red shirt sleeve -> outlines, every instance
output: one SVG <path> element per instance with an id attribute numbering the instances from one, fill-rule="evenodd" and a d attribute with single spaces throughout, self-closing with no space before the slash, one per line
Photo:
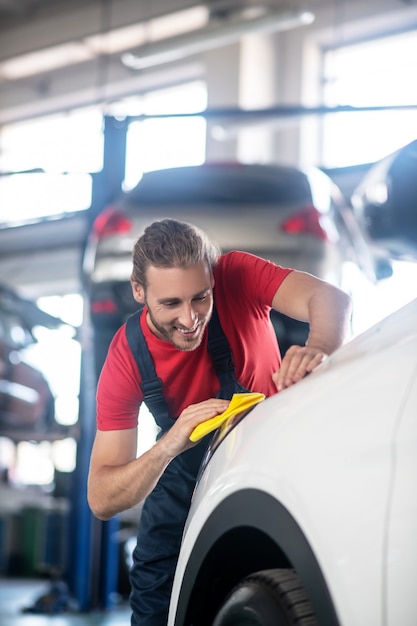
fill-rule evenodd
<path id="1" fill-rule="evenodd" d="M 225 278 L 221 281 L 226 285 L 225 295 L 229 289 L 234 292 L 234 297 L 242 297 L 246 304 L 252 304 L 256 307 L 272 306 L 272 302 L 276 292 L 284 280 L 293 270 L 292 268 L 285 268 L 269 261 L 246 252 L 233 251 L 222 256 L 219 265 L 219 269 Z"/>
<path id="2" fill-rule="evenodd" d="M 115 335 L 111 343 L 106 360 L 99 378 L 96 397 L 97 407 L 97 426 L 99 430 L 110 430 L 136 428 L 139 410 L 142 400 L 142 392 L 140 388 L 138 370 L 126 338 L 125 326 L 122 326 Z"/>

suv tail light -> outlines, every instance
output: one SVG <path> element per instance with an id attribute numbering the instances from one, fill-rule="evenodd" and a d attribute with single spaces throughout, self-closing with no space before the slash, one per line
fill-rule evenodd
<path id="1" fill-rule="evenodd" d="M 92 313 L 97 314 L 108 314 L 117 313 L 118 309 L 116 304 L 113 300 L 109 299 L 102 300 L 98 300 L 91 302 L 90 309 Z"/>
<path id="2" fill-rule="evenodd" d="M 94 222 L 93 227 L 93 233 L 98 239 L 102 239 L 108 236 L 129 232 L 132 227 L 131 221 L 114 207 L 110 206 L 99 215 Z"/>
<path id="3" fill-rule="evenodd" d="M 308 205 L 282 223 L 280 227 L 282 231 L 294 235 L 305 234 L 309 234 L 323 241 L 329 242 L 333 242 L 338 239 L 337 235 L 330 221 L 312 205 Z"/>

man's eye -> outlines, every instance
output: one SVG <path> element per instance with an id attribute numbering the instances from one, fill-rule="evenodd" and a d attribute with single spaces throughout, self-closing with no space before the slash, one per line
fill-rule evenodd
<path id="1" fill-rule="evenodd" d="M 206 295 L 195 297 L 194 300 L 199 302 L 203 301 L 207 299 L 208 295 L 206 293 Z"/>
<path id="2" fill-rule="evenodd" d="M 165 301 L 164 306 L 168 308 L 173 308 L 177 307 L 179 303 L 177 302 L 166 302 Z"/>

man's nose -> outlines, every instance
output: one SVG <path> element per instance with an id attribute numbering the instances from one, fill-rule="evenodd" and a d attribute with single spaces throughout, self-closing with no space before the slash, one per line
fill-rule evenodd
<path id="1" fill-rule="evenodd" d="M 186 328 L 193 328 L 197 315 L 197 314 L 192 305 L 193 304 L 184 303 L 181 309 L 180 314 L 178 318 L 179 323 Z"/>

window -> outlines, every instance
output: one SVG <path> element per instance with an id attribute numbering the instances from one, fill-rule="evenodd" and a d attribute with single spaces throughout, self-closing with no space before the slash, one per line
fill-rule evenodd
<path id="1" fill-rule="evenodd" d="M 102 168 L 103 138 L 102 127 L 102 116 L 100 110 L 89 108 L 27 121 L 5 127 L 0 132 L 1 157 L 0 168 L 2 172 L 16 172 L 35 170 L 29 173 L 0 177 L 0 223 L 4 224 L 28 221 L 39 218 L 87 209 L 91 203 L 92 183 L 90 173 L 98 171 Z"/>
<path id="2" fill-rule="evenodd" d="M 327 51 L 324 57 L 324 103 L 329 106 L 348 105 L 360 107 L 375 106 L 409 105 L 417 102 L 417 83 L 414 79 L 417 73 L 417 31 L 416 31 L 351 45 Z M 382 112 L 340 113 L 325 117 L 323 123 L 323 164 L 327 167 L 341 167 L 358 164 L 374 162 L 415 139 L 417 135 L 417 110 L 405 110 L 399 111 L 387 110 Z"/>
<path id="3" fill-rule="evenodd" d="M 0 131 L 0 171 L 4 173 L 34 170 L 29 173 L 0 176 L 0 225 L 16 224 L 50 216 L 86 210 L 90 207 L 92 198 L 92 173 L 102 170 L 103 148 L 103 120 L 101 107 L 90 107 L 27 121 L 5 127 Z M 137 183 L 144 171 L 177 166 L 201 164 L 205 159 L 206 123 L 204 118 L 196 116 L 191 118 L 157 118 L 130 124 L 127 137 L 126 169 L 125 188 L 129 189 Z M 137 96 L 112 104 L 109 114 L 126 116 L 177 113 L 194 113 L 204 110 L 207 104 L 207 90 L 204 82 L 197 81 Z"/>
<path id="4" fill-rule="evenodd" d="M 78 421 L 79 407 L 81 344 L 76 340 L 73 328 L 81 326 L 83 311 L 83 302 L 80 294 L 69 294 L 64 296 L 50 296 L 40 298 L 37 303 L 40 308 L 72 325 L 53 330 L 38 326 L 32 330 L 37 342 L 24 349 L 24 361 L 41 371 L 44 375 L 55 399 L 55 419 L 58 425 L 73 426 Z M 16 444 L 15 452 L 11 452 L 15 446 L 5 437 L 0 437 L 0 450 L 2 457 L 1 470 L 7 470 L 9 482 L 16 485 L 42 485 L 49 486 L 53 483 L 55 471 L 70 472 L 74 470 L 76 459 L 76 442 L 72 436 L 55 440 L 36 443 L 29 441 L 21 441 Z"/>
<path id="5" fill-rule="evenodd" d="M 197 165 L 203 163 L 205 159 L 206 137 L 206 122 L 204 118 L 199 116 L 188 118 L 157 118 L 131 123 L 127 134 L 126 169 L 125 188 L 130 189 L 139 181 L 143 173 L 151 170 L 190 165 Z M 189 84 L 159 90 L 145 95 L 137 101 L 137 107 L 140 111 L 136 110 L 135 115 L 143 114 L 193 113 L 205 110 L 207 103 L 207 91 L 205 83 L 198 81 Z"/>
<path id="6" fill-rule="evenodd" d="M 1 168 L 5 171 L 25 170 L 35 168 L 41 168 L 47 172 L 58 173 L 66 172 L 81 173 L 92 172 L 100 170 L 102 166 L 103 131 L 102 124 L 102 113 L 98 107 L 81 109 L 17 123 L 3 128 L 0 135 L 1 147 Z"/>
<path id="7" fill-rule="evenodd" d="M 37 304 L 41 309 L 52 315 L 72 325 L 55 330 L 50 330 L 44 327 L 36 326 L 33 332 L 38 342 L 28 348 L 25 355 L 28 362 L 42 371 L 48 381 L 55 399 L 55 415 L 57 423 L 68 426 L 75 424 L 78 419 L 78 402 L 80 379 L 81 345 L 74 337 L 74 328 L 81 326 L 83 313 L 83 297 L 79 294 L 68 294 L 63 296 L 50 296 L 38 298 Z"/>

